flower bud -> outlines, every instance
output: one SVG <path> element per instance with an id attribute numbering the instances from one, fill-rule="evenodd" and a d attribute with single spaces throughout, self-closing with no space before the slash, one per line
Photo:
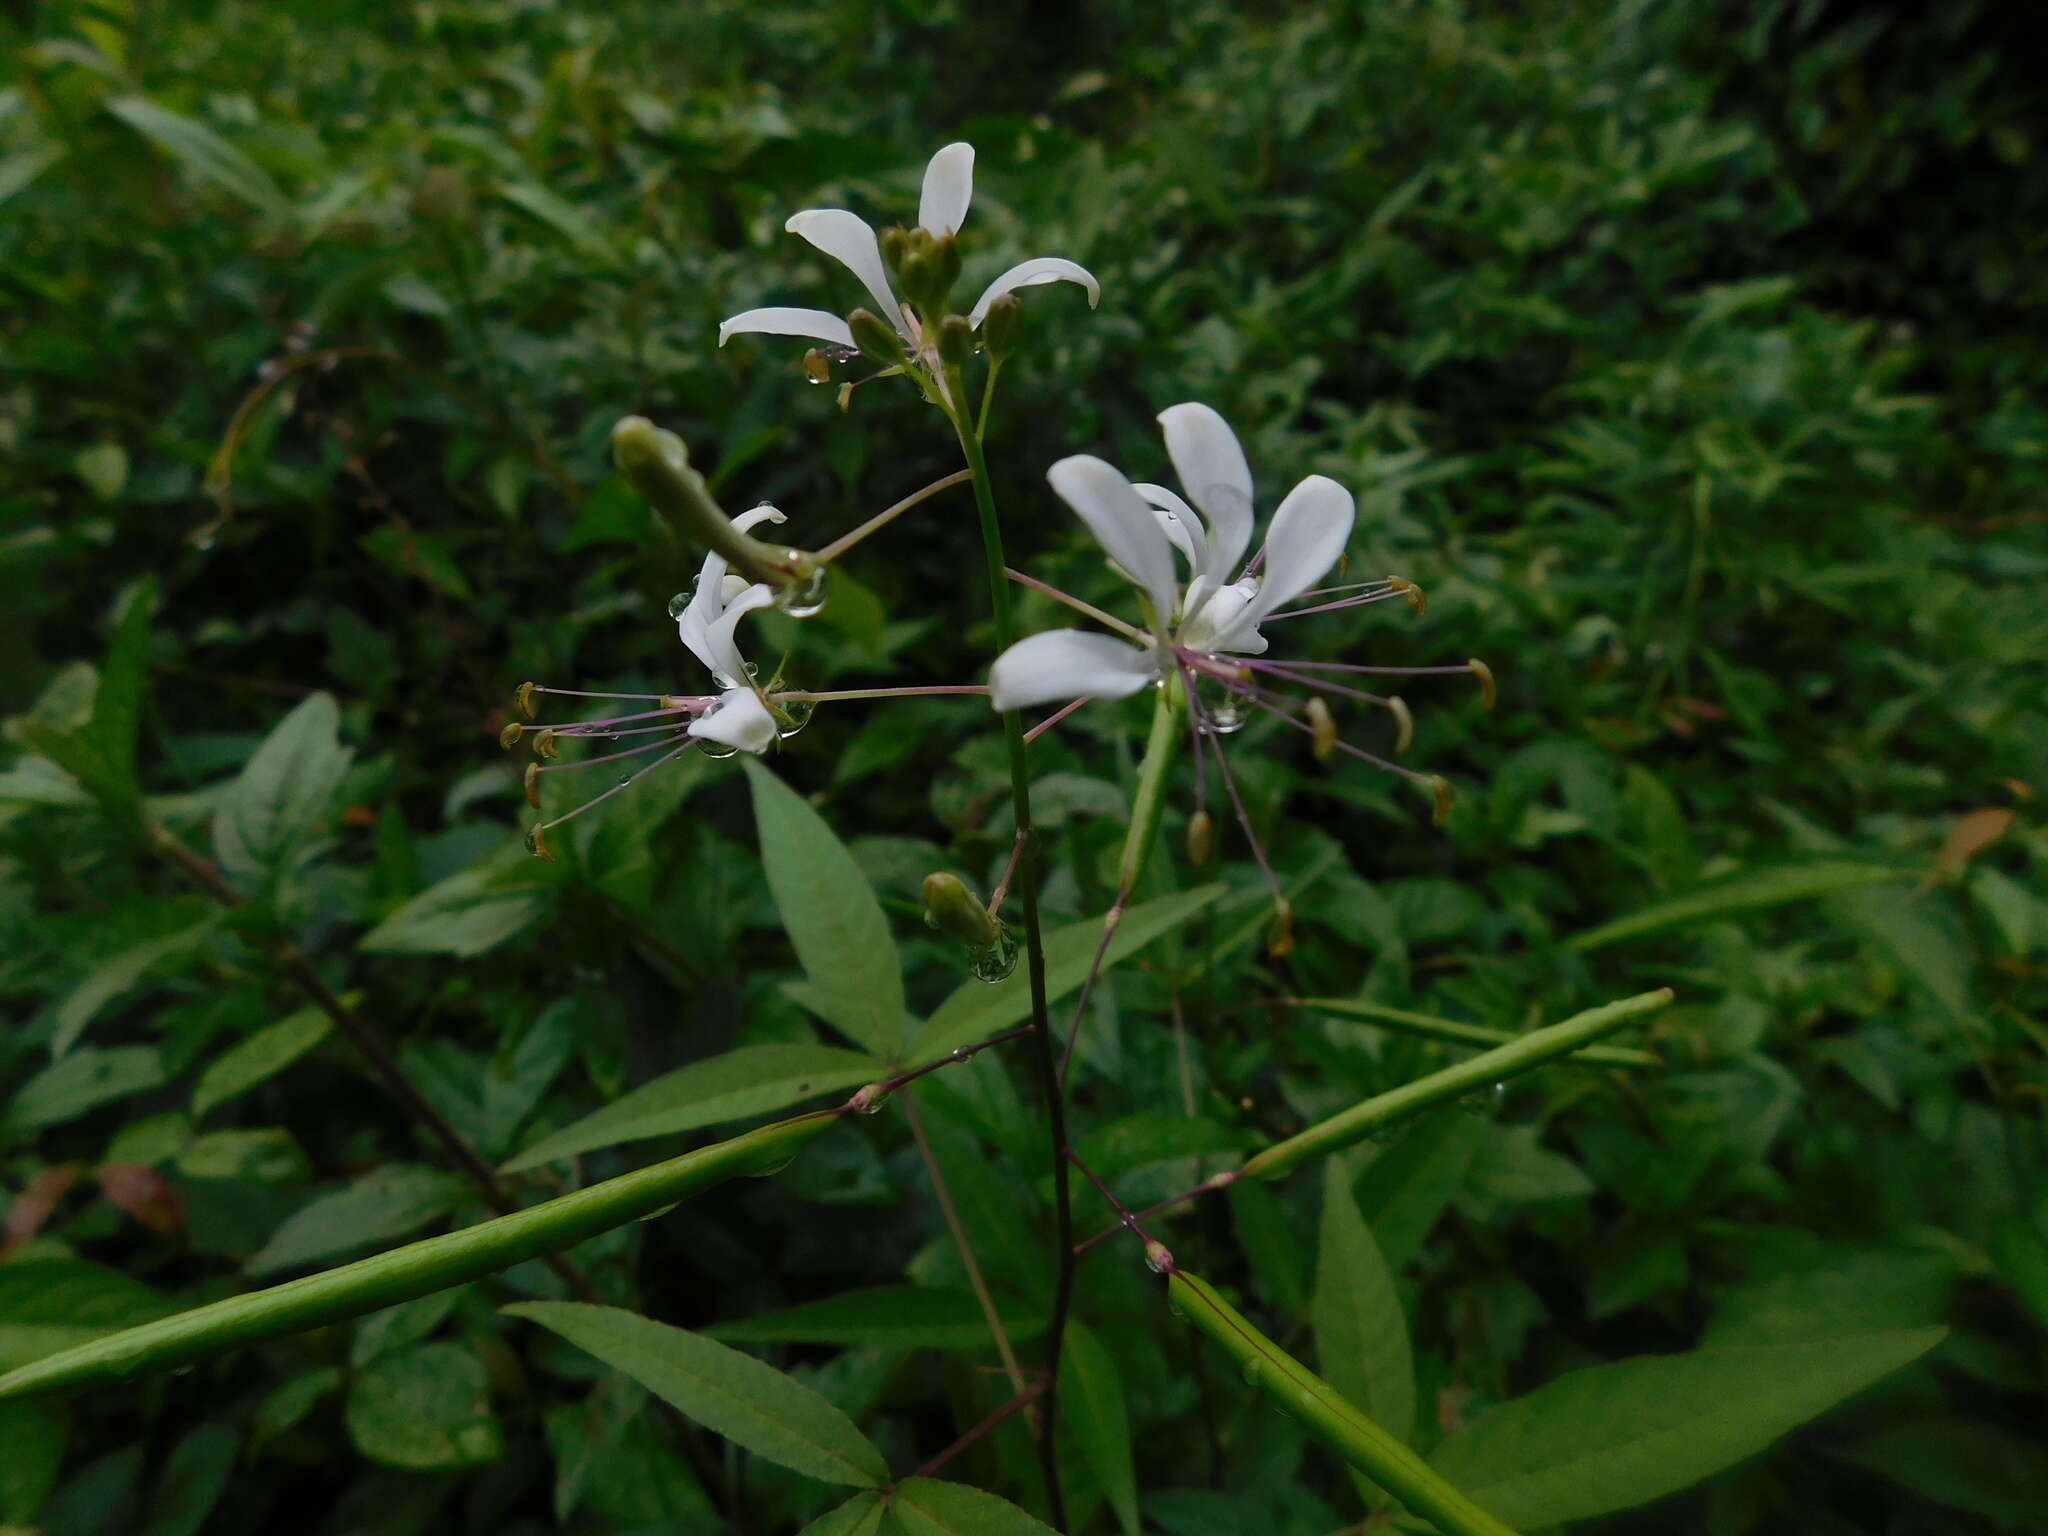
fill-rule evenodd
<path id="1" fill-rule="evenodd" d="M 1199 808 L 1189 817 L 1186 828 L 1186 852 L 1189 863 L 1196 868 L 1205 866 L 1210 860 L 1213 850 L 1213 821 L 1207 810 Z"/>
<path id="2" fill-rule="evenodd" d="M 913 246 L 905 251 L 897 266 L 897 281 L 903 294 L 913 306 L 921 311 L 929 309 L 932 277 L 931 261 L 928 253 Z"/>
<path id="3" fill-rule="evenodd" d="M 901 340 L 894 327 L 868 309 L 855 309 L 847 318 L 855 343 L 865 357 L 884 366 L 897 366 L 903 364 L 905 356 Z"/>
<path id="4" fill-rule="evenodd" d="M 960 941 L 971 949 L 982 950 L 994 944 L 998 936 L 998 926 L 985 907 L 957 876 L 942 871 L 926 875 L 922 885 L 925 919 L 928 926 Z"/>
<path id="5" fill-rule="evenodd" d="M 939 323 L 937 329 L 937 347 L 942 361 L 949 366 L 963 366 L 972 355 L 974 343 L 973 330 L 967 318 L 959 315 L 946 315 Z"/>
<path id="6" fill-rule="evenodd" d="M 878 237 L 879 248 L 886 264 L 892 272 L 898 272 L 903 258 L 910 248 L 911 232 L 901 225 L 886 227 Z"/>
<path id="7" fill-rule="evenodd" d="M 1312 696 L 1307 703 L 1307 717 L 1313 733 L 1313 752 L 1318 762 L 1327 763 L 1334 757 L 1339 739 L 1338 730 L 1334 717 L 1326 701 L 1320 696 Z"/>
<path id="8" fill-rule="evenodd" d="M 627 416 L 615 424 L 611 435 L 615 464 L 631 483 L 661 514 L 676 523 L 696 543 L 713 548 L 748 579 L 779 590 L 806 577 L 805 559 L 792 559 L 790 551 L 771 548 L 735 528 L 717 504 L 700 474 L 691 466 L 686 446 L 676 434 L 659 428 L 643 416 Z"/>
<path id="9" fill-rule="evenodd" d="M 1267 934 L 1267 953 L 1271 958 L 1280 959 L 1288 955 L 1294 946 L 1294 936 L 1292 923 L 1293 911 L 1291 902 L 1283 896 L 1276 896 L 1272 915 Z"/>
<path id="10" fill-rule="evenodd" d="M 983 345 L 992 361 L 1000 361 L 1015 352 L 1022 338 L 1023 305 L 1014 293 L 1005 293 L 992 302 L 983 320 L 981 331 Z"/>
<path id="11" fill-rule="evenodd" d="M 927 257 L 931 290 L 928 303 L 934 312 L 942 308 L 961 273 L 962 259 L 956 238 L 950 233 L 934 239 Z"/>

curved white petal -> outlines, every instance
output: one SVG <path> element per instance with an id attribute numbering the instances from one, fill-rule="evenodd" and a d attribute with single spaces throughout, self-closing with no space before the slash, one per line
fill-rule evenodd
<path id="1" fill-rule="evenodd" d="M 1330 478 L 1313 474 L 1296 485 L 1273 515 L 1265 543 L 1265 562 L 1258 594 L 1247 606 L 1245 621 L 1252 626 L 1320 580 L 1342 554 L 1353 527 L 1356 506 L 1350 492 Z"/>
<path id="2" fill-rule="evenodd" d="M 1190 576 L 1196 578 L 1209 574 L 1210 566 L 1209 536 L 1206 524 L 1189 504 L 1170 489 L 1151 483 L 1133 483 L 1133 489 L 1154 508 L 1168 537 L 1189 561 Z"/>
<path id="3" fill-rule="evenodd" d="M 774 717 L 750 686 L 726 689 L 717 703 L 686 727 L 686 735 L 725 744 L 756 754 L 765 753 L 779 735 Z"/>
<path id="4" fill-rule="evenodd" d="M 746 676 L 744 659 L 737 648 L 735 633 L 739 620 L 749 613 L 773 603 L 773 591 L 765 584 L 754 584 L 730 601 L 722 613 L 707 625 L 703 634 L 704 652 L 700 652 L 721 688 L 730 689 L 743 685 Z"/>
<path id="5" fill-rule="evenodd" d="M 1091 309 L 1099 303 L 1101 285 L 1088 271 L 1072 261 L 1055 257 L 1039 257 L 1029 259 L 1009 269 L 991 282 L 975 303 L 969 317 L 972 324 L 979 327 L 995 299 L 1015 289 L 1058 281 L 1072 281 L 1085 287 Z"/>
<path id="6" fill-rule="evenodd" d="M 1153 510 L 1117 469 L 1095 456 L 1079 455 L 1059 460 L 1046 473 L 1053 490 L 1078 514 L 1111 558 L 1151 599 L 1160 630 L 1172 622 L 1176 592 L 1171 545 Z"/>
<path id="7" fill-rule="evenodd" d="M 1250 542 L 1253 521 L 1252 480 L 1245 456 L 1235 435 L 1217 412 L 1204 404 L 1189 402 L 1170 407 L 1158 415 L 1168 453 L 1185 492 L 1208 519 L 1213 568 L 1219 579 L 1226 579 L 1238 564 Z"/>
<path id="8" fill-rule="evenodd" d="M 823 310 L 783 307 L 767 307 L 746 311 L 720 322 L 718 344 L 722 347 L 732 334 L 751 333 L 810 338 L 849 348 L 855 345 L 846 321 L 839 316 Z"/>
<path id="9" fill-rule="evenodd" d="M 1251 624 L 1244 621 L 1245 610 L 1259 589 L 1256 581 L 1245 581 L 1222 587 L 1209 595 L 1207 601 L 1198 605 L 1191 595 L 1178 636 L 1180 643 L 1194 650 L 1256 655 L 1264 652 L 1267 644 Z"/>
<path id="10" fill-rule="evenodd" d="M 1032 635 L 1012 645 L 996 659 L 990 670 L 991 703 L 998 712 L 1052 702 L 1066 702 L 1086 697 L 1121 698 L 1135 694 L 1159 676 L 1158 653 L 1109 636 L 1063 628 Z"/>
<path id="11" fill-rule="evenodd" d="M 974 156 L 973 146 L 964 142 L 955 142 L 944 147 L 933 156 L 927 166 L 923 181 L 918 223 L 937 237 L 953 233 L 961 227 L 971 202 Z"/>
<path id="12" fill-rule="evenodd" d="M 786 515 L 771 503 L 763 502 L 732 519 L 732 527 L 739 532 L 747 532 L 764 521 L 780 524 L 787 522 Z"/>
<path id="13" fill-rule="evenodd" d="M 787 220 L 785 228 L 843 264 L 858 277 L 875 301 L 880 317 L 901 329 L 899 305 L 889 281 L 874 230 L 855 214 L 843 209 L 816 209 L 797 212 Z"/>

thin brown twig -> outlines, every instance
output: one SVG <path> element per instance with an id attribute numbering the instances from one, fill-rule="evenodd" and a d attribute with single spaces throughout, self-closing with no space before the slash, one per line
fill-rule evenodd
<path id="1" fill-rule="evenodd" d="M 955 1456 L 1021 1409 L 1028 1407 L 1047 1390 L 1050 1379 L 1041 1373 L 1037 1379 L 995 1410 L 911 1474 L 916 1478 L 930 1477 Z"/>

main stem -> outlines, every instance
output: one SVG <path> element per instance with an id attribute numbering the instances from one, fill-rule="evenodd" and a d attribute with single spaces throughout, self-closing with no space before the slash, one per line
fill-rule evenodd
<path id="1" fill-rule="evenodd" d="M 1020 849 L 1015 884 L 1022 916 L 1037 1065 L 1048 1123 L 1057 1231 L 1056 1292 L 1047 1334 L 1046 1388 L 1043 1396 L 1040 1456 L 1051 1520 L 1056 1529 L 1066 1529 L 1066 1515 L 1057 1458 L 1058 1377 L 1075 1268 L 1067 1135 L 1057 1049 L 1050 1024 L 1038 900 L 1039 850 L 1031 819 L 1028 758 L 1021 719 L 1016 711 L 1005 711 L 1002 720 L 1010 766 L 1012 800 Z M 951 370 L 948 380 L 953 422 L 970 471 L 981 528 L 997 648 L 1006 649 L 1014 639 L 1002 539 L 980 435 L 967 421 L 959 371 Z"/>

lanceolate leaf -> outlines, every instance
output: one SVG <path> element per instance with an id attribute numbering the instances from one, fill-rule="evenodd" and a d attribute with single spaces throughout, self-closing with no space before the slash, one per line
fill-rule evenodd
<path id="1" fill-rule="evenodd" d="M 1127 1402 L 1117 1364 L 1091 1329 L 1078 1322 L 1070 1322 L 1066 1331 L 1062 1362 L 1061 1404 L 1066 1421 L 1072 1429 L 1126 1536 L 1139 1536 L 1140 1524 Z"/>
<path id="2" fill-rule="evenodd" d="M 911 1055 L 913 1065 L 932 1061 L 954 1048 L 980 1040 L 1030 1016 L 1030 998 L 1025 965 L 1021 964 L 1000 984 L 969 980 L 938 1006 L 919 1031 Z M 1106 970 L 1189 917 L 1225 892 L 1225 886 L 1213 884 L 1139 904 L 1125 912 L 1102 963 Z M 1046 985 L 1048 1000 L 1056 1000 L 1077 988 L 1085 978 L 1101 936 L 1101 919 L 1088 919 L 1046 935 Z"/>
<path id="3" fill-rule="evenodd" d="M 1750 870 L 1674 898 L 1641 907 L 1625 916 L 1577 935 L 1567 942 L 1570 949 L 1587 951 L 1642 934 L 1714 921 L 1739 913 L 1831 895 L 1903 878 L 1898 871 L 1881 866 L 1841 860 Z"/>
<path id="4" fill-rule="evenodd" d="M 1312 1314 L 1320 1374 L 1399 1440 L 1408 1441 L 1412 1431 L 1414 1400 L 1413 1360 L 1405 1317 L 1391 1273 L 1363 1219 L 1341 1161 L 1333 1161 L 1327 1169 Z"/>
<path id="5" fill-rule="evenodd" d="M 817 813 L 770 771 L 749 756 L 745 765 L 752 789 L 762 859 L 774 900 L 826 1020 L 856 1042 L 881 1057 L 893 1057 L 902 1047 L 906 1014 L 899 957 L 886 919 L 872 888 L 849 852 Z"/>
<path id="6" fill-rule="evenodd" d="M 741 1048 L 667 1073 L 522 1151 L 505 1165 L 508 1171 L 516 1171 L 574 1154 L 773 1111 L 814 1096 L 857 1086 L 877 1076 L 877 1062 L 859 1053 L 817 1044 L 771 1044 Z"/>
<path id="7" fill-rule="evenodd" d="M 127 96 L 108 101 L 107 110 L 204 180 L 214 183 L 261 211 L 279 213 L 286 207 L 285 199 L 271 178 L 256 164 L 207 125 L 167 109 L 141 96 Z"/>
<path id="8" fill-rule="evenodd" d="M 964 1484 L 912 1477 L 897 1487 L 891 1509 L 906 1536 L 1056 1536 L 1050 1528 L 1020 1508 L 995 1495 Z"/>
<path id="9" fill-rule="evenodd" d="M 1744 1458 L 1933 1347 L 1946 1330 L 1927 1328 L 1749 1347 L 1703 1349 L 1688 1354 L 1634 1359 L 1572 1372 L 1496 1409 L 1438 1447 L 1431 1464 L 1503 1520 L 1526 1526 L 1545 1526 L 1636 1506 L 1675 1492 Z"/>
<path id="10" fill-rule="evenodd" d="M 618 1309 L 577 1303 L 527 1303 L 507 1307 L 506 1312 L 538 1322 L 636 1381 L 690 1417 L 754 1453 L 822 1481 L 873 1487 L 888 1481 L 888 1469 L 882 1455 L 843 1412 L 814 1389 L 752 1357 L 702 1336 Z"/>
<path id="11" fill-rule="evenodd" d="M 804 1528 L 798 1536 L 877 1536 L 886 1515 L 886 1505 L 880 1493 L 863 1492 L 819 1517 Z"/>
<path id="12" fill-rule="evenodd" d="M 308 1006 L 293 1013 L 229 1048 L 214 1060 L 200 1076 L 193 1093 L 192 1112 L 195 1121 L 204 1117 L 211 1109 L 247 1091 L 288 1066 L 323 1040 L 331 1027 L 331 1018 L 317 1007 Z"/>

